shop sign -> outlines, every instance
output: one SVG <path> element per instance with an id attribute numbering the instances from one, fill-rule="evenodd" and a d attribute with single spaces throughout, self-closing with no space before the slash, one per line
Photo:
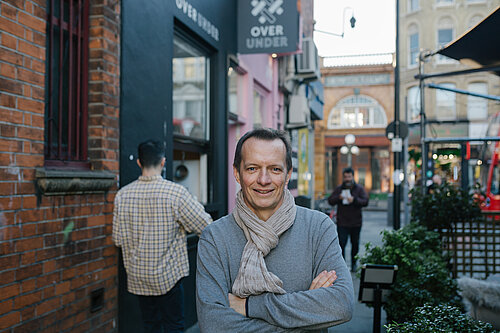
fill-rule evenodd
<path id="1" fill-rule="evenodd" d="M 243 54 L 254 53 L 284 53 L 297 51 L 299 42 L 299 14 L 297 6 L 297 1 L 283 0 L 238 0 L 238 52 Z"/>
<path id="2" fill-rule="evenodd" d="M 202 14 L 190 3 L 186 0 L 175 0 L 176 6 L 185 16 L 193 21 L 200 28 L 212 38 L 216 41 L 219 41 L 219 29 L 209 20 Z"/>

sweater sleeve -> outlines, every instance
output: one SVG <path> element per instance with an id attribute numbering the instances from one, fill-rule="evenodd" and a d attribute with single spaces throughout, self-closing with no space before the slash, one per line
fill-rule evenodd
<path id="1" fill-rule="evenodd" d="M 228 294 L 230 291 L 229 273 L 222 261 L 214 241 L 208 230 L 204 230 L 198 245 L 197 269 L 196 280 L 196 302 L 199 327 L 201 332 L 280 332 L 289 331 L 271 324 L 261 319 L 245 317 L 238 313 L 230 307 L 229 303 Z"/>
<path id="2" fill-rule="evenodd" d="M 266 293 L 257 296 L 253 296 L 248 299 L 248 317 L 261 319 L 275 326 L 286 328 L 298 328 L 302 330 L 308 330 L 321 329 L 349 321 L 352 316 L 354 304 L 354 294 L 351 276 L 342 257 L 335 226 L 331 220 L 327 219 L 322 222 L 316 240 L 318 244 L 314 255 L 314 277 L 324 270 L 335 270 L 338 278 L 331 287 L 289 293 L 281 295 Z"/>

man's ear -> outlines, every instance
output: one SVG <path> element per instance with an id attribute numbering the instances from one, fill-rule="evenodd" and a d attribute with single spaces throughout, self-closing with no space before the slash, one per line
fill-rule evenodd
<path id="1" fill-rule="evenodd" d="M 286 184 L 287 186 L 291 178 L 292 172 L 294 170 L 290 169 L 287 174 L 286 177 Z"/>
<path id="2" fill-rule="evenodd" d="M 165 164 L 166 160 L 166 159 L 164 156 L 161 161 L 161 166 L 162 170 Z"/>
<path id="3" fill-rule="evenodd" d="M 241 185 L 240 181 L 240 177 L 239 172 L 237 168 L 233 166 L 233 174 L 235 178 L 235 179 L 238 183 L 239 184 Z"/>
<path id="4" fill-rule="evenodd" d="M 142 166 L 139 159 L 136 160 L 138 166 L 142 169 Z"/>

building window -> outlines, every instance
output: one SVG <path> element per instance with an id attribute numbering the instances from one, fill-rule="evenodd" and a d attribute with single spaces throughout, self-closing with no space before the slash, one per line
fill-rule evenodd
<path id="1" fill-rule="evenodd" d="M 264 101 L 264 97 L 259 91 L 255 90 L 254 89 L 253 100 L 253 128 L 261 128 L 263 125 L 263 119 Z"/>
<path id="2" fill-rule="evenodd" d="M 174 134 L 179 136 L 188 137 L 192 139 L 205 141 L 209 140 L 209 92 L 207 88 L 209 79 L 209 60 L 205 53 L 196 47 L 179 35 L 174 35 L 174 41 L 173 74 L 173 120 Z"/>
<path id="3" fill-rule="evenodd" d="M 456 93 L 448 91 L 436 89 L 436 119 L 443 120 L 456 120 Z M 444 83 L 439 86 L 454 89 L 456 84 L 450 83 Z"/>
<path id="4" fill-rule="evenodd" d="M 414 86 L 408 89 L 407 98 L 407 106 L 408 112 L 409 122 L 416 122 L 420 121 L 420 90 L 418 86 Z"/>
<path id="5" fill-rule="evenodd" d="M 378 103 L 378 102 L 370 97 L 362 95 L 353 95 L 345 98 L 338 103 L 332 110 L 329 115 L 328 122 L 328 129 L 345 128 L 359 128 L 374 127 L 378 128 L 387 126 L 387 118 L 384 110 Z"/>
<path id="6" fill-rule="evenodd" d="M 48 74 L 45 116 L 45 165 L 50 166 L 61 166 L 66 165 L 88 167 L 87 158 L 87 142 L 88 132 L 87 128 L 88 90 L 88 31 L 89 1 L 79 0 L 71 0 L 69 1 L 48 1 L 47 54 L 47 70 Z"/>
<path id="7" fill-rule="evenodd" d="M 420 9 L 419 4 L 419 0 L 408 0 L 408 8 L 409 8 L 408 12 L 414 12 L 419 10 Z"/>
<path id="8" fill-rule="evenodd" d="M 453 3 L 455 1 L 453 0 L 436 0 L 436 4 L 439 5 L 448 5 Z"/>
<path id="9" fill-rule="evenodd" d="M 453 40 L 454 31 L 453 29 L 453 25 L 450 19 L 446 18 L 447 19 L 443 19 L 439 22 L 437 34 L 437 47 L 440 48 L 444 47 Z M 454 60 L 440 54 L 437 58 L 437 63 L 453 63 Z"/>
<path id="10" fill-rule="evenodd" d="M 411 25 L 408 30 L 409 36 L 409 53 L 408 51 L 409 56 L 408 63 L 409 67 L 413 67 L 417 65 L 418 64 L 419 50 L 419 36 L 418 29 L 415 25 Z"/>
<path id="11" fill-rule="evenodd" d="M 241 106 L 243 101 L 241 100 L 242 86 L 242 79 L 243 72 L 239 66 L 233 63 L 232 62 L 228 70 L 228 108 L 230 119 L 237 120 L 239 116 L 243 116 L 243 109 Z"/>
<path id="12" fill-rule="evenodd" d="M 467 115 L 469 120 L 483 120 L 487 119 L 488 113 L 488 107 L 487 100 L 484 98 L 472 96 L 469 95 L 467 98 Z M 488 88 L 486 83 L 482 82 L 476 82 L 468 84 L 468 91 L 480 94 L 486 95 Z"/>

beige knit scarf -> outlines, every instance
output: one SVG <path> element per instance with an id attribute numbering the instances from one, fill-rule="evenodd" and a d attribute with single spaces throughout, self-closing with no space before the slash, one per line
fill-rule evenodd
<path id="1" fill-rule="evenodd" d="M 296 214 L 296 208 L 293 196 L 288 190 L 285 190 L 282 204 L 274 214 L 266 221 L 260 220 L 256 215 L 245 203 L 241 191 L 238 192 L 236 200 L 236 206 L 232 213 L 236 222 L 244 232 L 247 242 L 243 251 L 238 274 L 232 288 L 232 293 L 237 296 L 242 298 L 267 292 L 281 294 L 285 293 L 282 281 L 274 274 L 268 271 L 265 263 L 264 258 L 272 249 L 276 247 L 279 241 L 279 236 L 293 225 Z"/>

